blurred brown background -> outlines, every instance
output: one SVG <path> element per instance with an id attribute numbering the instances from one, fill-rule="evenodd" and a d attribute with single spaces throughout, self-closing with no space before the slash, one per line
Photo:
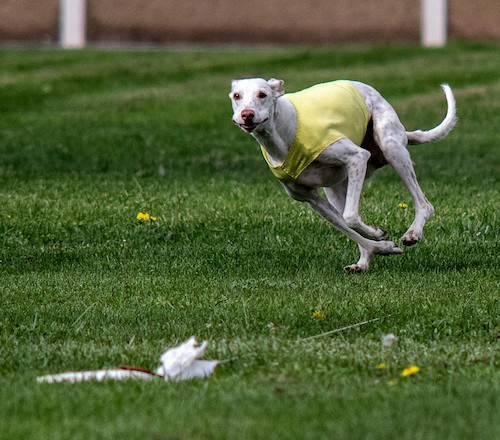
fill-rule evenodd
<path id="1" fill-rule="evenodd" d="M 87 38 L 89 42 L 139 42 L 162 43 L 195 42 L 224 43 L 330 43 L 363 42 L 385 43 L 390 42 L 418 42 L 420 33 L 420 0 L 305 0 L 301 1 L 281 0 L 87 0 Z M 0 0 L 0 42 L 36 42 L 55 43 L 58 39 L 59 0 Z M 500 0 L 448 0 L 449 40 L 500 41 Z"/>

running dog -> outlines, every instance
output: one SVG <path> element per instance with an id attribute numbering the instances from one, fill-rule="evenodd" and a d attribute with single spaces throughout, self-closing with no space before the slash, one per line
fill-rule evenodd
<path id="1" fill-rule="evenodd" d="M 415 218 L 402 238 L 404 246 L 414 245 L 421 239 L 425 223 L 434 212 L 434 208 L 428 200 L 418 184 L 407 146 L 436 141 L 445 137 L 457 123 L 455 97 L 447 84 L 441 85 L 447 101 L 447 114 L 439 125 L 428 131 L 406 131 L 392 106 L 372 87 L 361 82 L 342 80 L 319 84 L 298 92 L 285 94 L 283 80 L 252 78 L 233 81 L 229 96 L 232 102 L 234 123 L 257 140 L 267 163 L 275 177 L 280 181 L 291 198 L 308 204 L 334 227 L 356 242 L 360 251 L 359 261 L 344 268 L 348 273 L 367 270 L 374 254 L 384 255 L 399 254 L 404 251 L 392 241 L 388 241 L 388 233 L 378 227 L 365 224 L 360 217 L 358 210 L 363 182 L 379 168 L 389 163 L 403 181 L 414 201 Z M 326 199 L 317 192 L 320 187 L 324 189 Z"/>

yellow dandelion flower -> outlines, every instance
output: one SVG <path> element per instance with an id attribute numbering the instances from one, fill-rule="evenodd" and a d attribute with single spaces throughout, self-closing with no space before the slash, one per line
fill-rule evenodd
<path id="1" fill-rule="evenodd" d="M 326 313 L 323 311 L 319 310 L 312 312 L 312 318 L 316 320 L 324 320 L 326 317 Z"/>
<path id="2" fill-rule="evenodd" d="M 399 208 L 406 209 L 408 208 L 408 204 L 404 203 L 399 203 Z"/>
<path id="3" fill-rule="evenodd" d="M 376 368 L 380 370 L 386 369 L 387 368 L 387 364 L 385 363 L 380 363 L 376 365 Z"/>
<path id="4" fill-rule="evenodd" d="M 413 376 L 420 372 L 420 368 L 419 367 L 415 365 L 411 365 L 411 366 L 404 368 L 401 374 L 402 377 L 408 377 Z"/>
<path id="5" fill-rule="evenodd" d="M 155 221 L 158 219 L 155 217 L 150 215 L 149 213 L 139 212 L 136 218 L 141 221 Z"/>

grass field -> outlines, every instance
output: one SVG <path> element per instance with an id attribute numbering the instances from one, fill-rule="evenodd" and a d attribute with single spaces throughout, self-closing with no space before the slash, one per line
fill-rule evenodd
<path id="1" fill-rule="evenodd" d="M 500 47 L 496 45 L 453 45 L 445 49 L 426 50 L 415 47 L 278 48 L 233 50 L 151 51 L 114 51 L 0 50 L 0 437 L 7 439 L 139 439 L 162 440 L 217 439 L 500 439 L 499 308 L 500 267 L 499 246 Z M 289 200 L 267 168 L 256 143 L 232 124 L 228 95 L 231 78 L 248 76 L 280 77 L 289 91 L 335 78 L 351 78 L 371 83 L 393 104 L 408 130 L 432 128 L 444 117 L 446 103 L 438 84 L 449 81 L 457 97 L 459 125 L 444 141 L 411 149 L 419 181 L 437 211 L 425 229 L 425 240 L 400 256 L 377 258 L 368 273 L 347 276 L 341 268 L 357 260 L 357 247 L 330 227 L 304 205 Z M 35 383 L 38 375 L 127 364 L 156 369 L 161 352 L 193 335 L 208 341 L 207 358 L 224 360 L 211 379 L 176 383 L 119 382 L 47 385 Z M 367 222 L 388 229 L 392 239 L 398 240 L 412 219 L 412 203 L 402 183 L 390 169 L 383 169 L 365 184 L 361 210 Z M 373 322 L 312 340 L 305 338 L 375 318 Z M 381 335 L 392 332 L 400 338 L 395 346 L 382 350 Z M 411 364 L 421 368 L 414 377 L 401 377 L 401 371 Z M 157 217 L 155 222 L 141 222 L 135 218 L 140 210 Z"/>

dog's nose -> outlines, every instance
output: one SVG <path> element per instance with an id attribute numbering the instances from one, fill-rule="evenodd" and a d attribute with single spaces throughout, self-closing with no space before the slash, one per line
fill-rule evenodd
<path id="1" fill-rule="evenodd" d="M 253 110 L 249 109 L 246 109 L 241 112 L 241 116 L 245 123 L 250 122 L 252 122 L 255 116 L 255 114 Z"/>

